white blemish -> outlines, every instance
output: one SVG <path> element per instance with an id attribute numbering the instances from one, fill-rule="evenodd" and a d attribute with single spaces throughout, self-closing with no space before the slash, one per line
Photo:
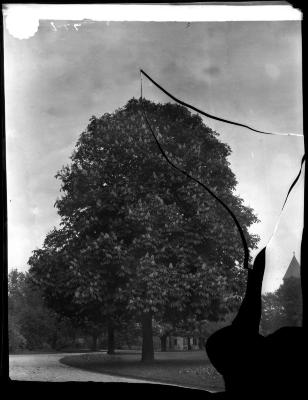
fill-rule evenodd
<path id="1" fill-rule="evenodd" d="M 10 34 L 14 37 L 18 39 L 27 39 L 35 35 L 38 29 L 39 25 L 39 20 L 37 16 L 33 10 L 23 7 L 18 8 L 12 8 L 7 11 L 6 22 L 6 27 Z"/>
<path id="2" fill-rule="evenodd" d="M 50 22 L 50 26 L 51 25 L 53 30 L 56 31 L 57 31 L 57 29 L 54 23 L 55 22 Z"/>

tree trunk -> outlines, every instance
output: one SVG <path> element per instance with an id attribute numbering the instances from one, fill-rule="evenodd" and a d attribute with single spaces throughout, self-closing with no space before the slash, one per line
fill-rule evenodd
<path id="1" fill-rule="evenodd" d="M 131 350 L 131 342 L 129 337 L 130 336 L 126 334 L 125 337 L 126 345 L 127 345 L 129 350 Z"/>
<path id="2" fill-rule="evenodd" d="M 167 334 L 163 334 L 160 338 L 161 344 L 161 350 L 162 352 L 166 352 L 167 350 Z"/>
<path id="3" fill-rule="evenodd" d="M 191 350 L 191 347 L 190 338 L 191 337 L 187 336 L 187 349 L 190 350 Z"/>
<path id="4" fill-rule="evenodd" d="M 112 323 L 109 323 L 108 326 L 108 345 L 107 354 L 111 354 L 109 355 L 115 354 L 115 344 L 114 331 L 114 327 Z"/>
<path id="5" fill-rule="evenodd" d="M 93 351 L 97 351 L 97 346 L 98 334 L 96 333 L 92 333 L 92 345 L 91 350 Z"/>
<path id="6" fill-rule="evenodd" d="M 172 350 L 173 348 L 172 344 L 171 335 L 168 336 L 169 346 L 169 350 Z"/>
<path id="7" fill-rule="evenodd" d="M 142 361 L 145 362 L 153 361 L 154 359 L 154 347 L 153 342 L 152 321 L 152 315 L 150 312 L 148 313 L 143 314 L 142 319 L 142 336 L 143 334 L 142 341 Z"/>
<path id="8" fill-rule="evenodd" d="M 58 336 L 56 331 L 55 331 L 52 336 L 52 344 L 51 346 L 53 350 L 57 350 L 57 344 Z"/>
<path id="9" fill-rule="evenodd" d="M 198 344 L 199 350 L 202 350 L 204 347 L 203 343 L 203 339 L 204 338 L 200 337 L 198 339 Z"/>

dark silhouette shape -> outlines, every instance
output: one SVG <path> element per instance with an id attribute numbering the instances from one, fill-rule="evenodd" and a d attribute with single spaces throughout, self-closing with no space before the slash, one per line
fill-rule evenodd
<path id="1" fill-rule="evenodd" d="M 262 395 L 275 394 L 273 395 L 289 394 L 293 397 L 301 394 L 304 388 L 304 370 L 300 361 L 304 361 L 305 353 L 303 327 L 284 327 L 265 337 L 259 334 L 259 327 L 261 318 L 262 306 L 261 294 L 262 284 L 265 267 L 265 247 L 260 251 L 255 260 L 253 268 L 248 270 L 247 286 L 245 296 L 238 313 L 231 326 L 223 328 L 211 335 L 206 344 L 206 350 L 213 365 L 224 377 L 226 393 L 234 393 L 238 397 L 243 395 L 245 399 L 251 393 Z M 163 157 L 177 170 L 200 185 L 219 201 L 231 215 L 241 235 L 244 251 L 244 268 L 248 268 L 249 251 L 240 225 L 230 209 L 207 188 L 199 181 L 186 172 L 175 165 L 170 161 L 161 146 L 153 130 L 145 112 L 142 108 L 144 118 Z M 141 86 L 141 107 L 142 105 L 142 75 L 146 76 L 154 85 L 176 102 L 209 118 L 242 127 L 258 133 L 276 135 L 299 135 L 293 134 L 283 134 L 261 131 L 244 124 L 224 119 L 207 113 L 178 99 L 162 87 L 140 68 Z M 306 273 L 303 267 L 305 262 L 303 246 L 307 241 L 305 229 L 303 229 L 302 244 L 301 278 L 303 301 L 304 305 L 304 283 L 306 279 Z M 305 160 L 305 153 L 302 158 L 299 172 L 289 189 L 281 210 L 281 214 L 291 192 L 299 179 Z M 305 321 L 303 308 L 303 326 Z M 305 185 L 305 199 L 307 197 Z"/>
<path id="2" fill-rule="evenodd" d="M 254 263 L 253 269 L 249 270 L 248 275 L 246 294 L 236 317 L 231 325 L 220 330 L 211 335 L 206 344 L 206 351 L 213 365 L 224 378 L 226 392 L 245 397 L 253 393 L 260 395 L 277 394 L 290 394 L 295 399 L 304 390 L 304 369 L 299 361 L 303 354 L 303 327 L 284 327 L 265 337 L 259 334 L 259 326 L 261 315 L 261 293 L 265 264 L 265 247 L 257 256 Z"/>

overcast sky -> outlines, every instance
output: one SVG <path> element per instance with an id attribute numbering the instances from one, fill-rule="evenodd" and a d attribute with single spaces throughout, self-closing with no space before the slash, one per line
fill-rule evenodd
<path id="1" fill-rule="evenodd" d="M 8 196 L 8 230 L 9 268 L 27 269 L 27 261 L 34 249 L 41 246 L 47 232 L 60 221 L 53 204 L 59 195 L 59 182 L 53 177 L 61 167 L 68 162 L 77 138 L 86 127 L 92 114 L 98 116 L 123 106 L 131 98 L 140 96 L 139 68 L 143 69 L 174 95 L 210 113 L 251 125 L 257 129 L 285 133 L 291 132 L 302 134 L 301 39 L 300 22 L 204 22 L 200 23 L 158 22 L 88 22 L 74 28 L 72 21 L 40 21 L 39 30 L 33 37 L 25 40 L 16 39 L 5 30 L 5 80 Z M 220 133 L 221 140 L 229 144 L 233 152 L 230 158 L 231 166 L 239 182 L 237 192 L 255 211 L 261 222 L 252 226 L 251 232 L 261 235 L 260 248 L 267 243 L 273 230 L 289 186 L 297 174 L 304 150 L 302 138 L 261 135 L 250 131 L 203 118 L 204 123 Z M 297 185 L 283 214 L 278 230 L 267 252 L 266 278 L 263 287 L 265 291 L 277 288 L 295 250 L 299 262 L 303 209 L 303 176 Z M 144 95 L 149 99 L 165 102 L 169 99 L 144 79 Z"/>

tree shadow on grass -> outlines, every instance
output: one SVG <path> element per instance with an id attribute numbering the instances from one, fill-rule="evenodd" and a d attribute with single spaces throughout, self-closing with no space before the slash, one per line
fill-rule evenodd
<path id="1" fill-rule="evenodd" d="M 205 390 L 223 391 L 224 387 L 223 381 L 221 375 L 217 373 L 210 363 L 206 358 L 197 360 L 187 359 L 157 359 L 151 362 L 141 362 L 140 358 L 130 359 L 119 356 L 113 356 L 89 355 L 72 356 L 68 356 L 61 359 L 60 362 L 66 365 L 80 369 L 110 375 L 135 379 L 144 380 L 193 388 Z"/>
<path id="2" fill-rule="evenodd" d="M 90 367 L 93 366 L 97 367 L 100 366 L 103 368 L 109 366 L 115 368 L 121 368 L 134 367 L 139 369 L 143 369 L 146 367 L 160 367 L 165 368 L 172 367 L 170 368 L 183 367 L 197 367 L 201 366 L 210 365 L 210 363 L 206 358 L 197 360 L 189 359 L 156 359 L 153 361 L 141 362 L 141 356 L 139 360 L 135 358 L 133 359 L 125 358 L 121 357 L 125 354 L 106 355 L 104 354 L 92 354 L 88 353 L 84 355 L 78 355 L 66 356 L 59 361 L 64 364 L 77 366 L 77 365 Z M 140 356 L 140 353 L 139 353 L 134 354 Z M 129 356 L 132 354 L 128 354 Z"/>

